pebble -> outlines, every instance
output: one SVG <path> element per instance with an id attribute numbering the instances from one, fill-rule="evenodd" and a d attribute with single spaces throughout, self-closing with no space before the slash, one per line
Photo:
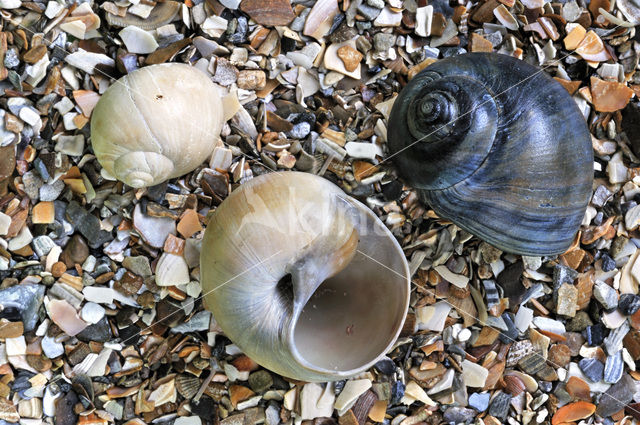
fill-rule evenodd
<path id="1" fill-rule="evenodd" d="M 128 256 L 123 260 L 122 264 L 126 269 L 135 274 L 139 276 L 146 277 L 152 276 L 152 273 L 148 257 L 143 256 Z"/>
<path id="2" fill-rule="evenodd" d="M 494 396 L 490 403 L 489 409 L 488 411 L 489 415 L 493 416 L 498 419 L 505 420 L 508 414 L 511 400 L 511 397 L 508 393 L 500 392 Z"/>
<path id="3" fill-rule="evenodd" d="M 601 281 L 597 281 L 593 288 L 593 295 L 602 305 L 606 310 L 614 309 L 618 304 L 618 295 L 616 291 L 612 287 Z"/>
<path id="4" fill-rule="evenodd" d="M 372 143 L 352 142 L 348 142 L 345 146 L 348 155 L 353 158 L 366 159 L 374 160 L 376 156 L 382 156 L 383 153 L 380 147 L 376 144 Z"/>
<path id="5" fill-rule="evenodd" d="M 576 313 L 578 307 L 577 303 L 578 299 L 578 291 L 576 287 L 572 284 L 568 283 L 564 283 L 559 286 L 557 293 L 557 302 L 556 313 L 560 315 L 570 317 L 574 317 Z"/>
<path id="6" fill-rule="evenodd" d="M 566 331 L 564 324 L 560 321 L 540 316 L 538 316 L 533 318 L 533 323 L 536 327 L 545 331 L 550 332 L 561 335 L 565 333 Z"/>
<path id="7" fill-rule="evenodd" d="M 373 39 L 373 43 L 374 47 L 377 52 L 383 52 L 389 50 L 395 43 L 396 39 L 395 35 L 379 32 L 374 35 Z"/>
<path id="8" fill-rule="evenodd" d="M 590 358 L 581 359 L 578 365 L 583 374 L 593 382 L 598 382 L 602 380 L 604 375 L 604 364 L 596 359 Z"/>
<path id="9" fill-rule="evenodd" d="M 614 384 L 618 382 L 621 378 L 623 373 L 624 365 L 622 354 L 622 349 L 616 353 L 608 356 L 605 363 L 603 376 L 604 382 Z"/>
<path id="10" fill-rule="evenodd" d="M 243 70 L 238 73 L 237 82 L 238 87 L 242 89 L 249 90 L 259 90 L 265 87 L 266 83 L 266 75 L 264 71 L 260 70 Z"/>
<path id="11" fill-rule="evenodd" d="M 63 344 L 61 342 L 57 342 L 55 337 L 51 337 L 46 335 L 41 339 L 41 347 L 45 355 L 50 359 L 54 359 L 64 354 L 65 352 Z"/>
<path id="12" fill-rule="evenodd" d="M 608 389 L 599 399 L 597 405 L 596 414 L 602 417 L 608 417 L 619 411 L 628 403 L 632 400 L 635 393 L 635 382 L 629 375 L 625 374 L 619 381 Z"/>
<path id="13" fill-rule="evenodd" d="M 88 302 L 83 305 L 81 312 L 81 316 L 84 321 L 88 323 L 93 324 L 97 323 L 104 317 L 105 313 L 105 309 L 98 304 L 92 302 Z"/>
<path id="14" fill-rule="evenodd" d="M 308 383 L 303 386 L 300 392 L 300 411 L 301 419 L 304 420 L 313 419 L 317 417 L 330 417 L 334 409 L 335 396 L 333 393 L 331 384 L 326 384 L 326 387 L 316 383 Z"/>
<path id="15" fill-rule="evenodd" d="M 44 286 L 33 284 L 21 284 L 0 290 L 0 305 L 4 311 L 8 313 L 12 310 L 16 312 L 20 317 L 24 325 L 25 332 L 33 331 L 38 323 L 38 311 L 44 297 Z M 0 318 L 7 316 L 0 312 Z M 5 317 L 10 320 L 15 320 L 15 318 L 9 317 Z"/>
<path id="16" fill-rule="evenodd" d="M 490 399 L 492 394 L 484 392 L 486 393 L 474 393 L 470 395 L 468 401 L 469 405 L 480 412 L 484 412 L 488 408 Z"/>
<path id="17" fill-rule="evenodd" d="M 358 12 L 367 20 L 369 21 L 373 21 L 377 18 L 380 13 L 382 9 L 383 8 L 378 8 L 371 6 L 366 3 L 361 3 L 357 8 Z"/>
<path id="18" fill-rule="evenodd" d="M 453 423 L 458 424 L 469 423 L 472 421 L 476 414 L 474 410 L 462 407 L 450 407 L 443 413 L 443 419 L 448 423 Z"/>
<path id="19" fill-rule="evenodd" d="M 622 314 L 626 316 L 630 316 L 636 313 L 640 308 L 640 296 L 634 294 L 630 294 L 621 294 L 617 305 L 618 309 Z"/>

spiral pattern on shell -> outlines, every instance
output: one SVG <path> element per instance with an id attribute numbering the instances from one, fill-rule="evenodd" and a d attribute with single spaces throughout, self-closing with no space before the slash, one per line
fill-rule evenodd
<path id="1" fill-rule="evenodd" d="M 404 253 L 391 233 L 369 208 L 349 197 L 336 186 L 323 178 L 306 173 L 285 172 L 262 175 L 242 184 L 215 211 L 207 227 L 201 250 L 201 273 L 206 305 L 228 337 L 256 362 L 282 375 L 306 381 L 335 380 L 354 375 L 373 365 L 393 344 L 402 326 L 409 302 L 409 270 Z"/>
<path id="2" fill-rule="evenodd" d="M 526 255 L 549 255 L 563 253 L 572 243 L 581 222 L 591 194 L 593 175 L 593 154 L 589 130 L 578 106 L 562 86 L 536 67 L 509 56 L 492 53 L 471 53 L 440 60 L 429 66 L 408 83 L 396 100 L 390 116 L 388 132 L 391 154 L 403 178 L 418 190 L 421 198 L 441 216 L 504 251 Z"/>

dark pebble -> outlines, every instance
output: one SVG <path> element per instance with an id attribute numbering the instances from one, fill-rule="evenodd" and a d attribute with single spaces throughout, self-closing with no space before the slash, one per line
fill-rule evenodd
<path id="1" fill-rule="evenodd" d="M 607 417 L 612 415 L 623 409 L 625 405 L 631 401 L 635 392 L 635 384 L 632 378 L 628 375 L 624 375 L 620 381 L 609 388 L 598 400 L 596 414 L 603 417 Z"/>
<path id="2" fill-rule="evenodd" d="M 465 423 L 470 423 L 475 416 L 476 412 L 472 409 L 461 407 L 449 407 L 444 413 L 443 418 L 445 422 L 458 424 Z"/>
<path id="3" fill-rule="evenodd" d="M 513 313 L 505 313 L 501 316 L 507 326 L 509 330 L 500 332 L 499 340 L 505 344 L 508 344 L 514 341 L 518 336 L 519 332 L 514 323 L 513 317 Z"/>
<path id="4" fill-rule="evenodd" d="M 11 320 L 22 319 L 25 332 L 33 330 L 36 326 L 38 322 L 38 311 L 44 296 L 44 286 L 33 284 L 21 284 L 0 290 L 0 304 L 3 308 L 0 314 L 0 318 L 5 318 Z"/>
<path id="5" fill-rule="evenodd" d="M 78 417 L 74 411 L 74 407 L 79 401 L 79 400 L 75 392 L 69 391 L 64 397 L 60 399 L 56 402 L 55 417 L 55 425 L 76 425 Z"/>
<path id="6" fill-rule="evenodd" d="M 98 342 L 105 342 L 109 341 L 112 337 L 111 328 L 107 319 L 105 315 L 98 323 L 90 325 L 77 335 L 78 339 L 85 342 L 93 341 Z"/>
<path id="7" fill-rule="evenodd" d="M 494 397 L 490 404 L 488 412 L 490 415 L 502 420 L 505 420 L 508 414 L 511 398 L 509 394 L 501 392 Z"/>
<path id="8" fill-rule="evenodd" d="M 601 266 L 603 271 L 606 272 L 613 270 L 616 266 L 616 262 L 608 255 L 603 253 L 602 258 L 602 266 Z"/>
<path id="9" fill-rule="evenodd" d="M 200 398 L 198 402 L 192 400 L 190 403 L 191 412 L 195 414 L 201 418 L 207 421 L 211 420 L 213 414 L 215 416 L 216 408 L 216 404 L 213 399 L 205 395 Z"/>
<path id="10" fill-rule="evenodd" d="M 579 361 L 578 365 L 581 370 L 590 380 L 594 382 L 600 382 L 603 378 L 604 368 L 604 364 L 596 359 L 592 359 L 586 358 Z"/>
<path id="11" fill-rule="evenodd" d="M 553 274 L 553 278 L 554 290 L 560 286 L 564 283 L 572 284 L 577 277 L 578 276 L 578 272 L 568 267 L 559 264 L 555 266 Z"/>
<path id="12" fill-rule="evenodd" d="M 404 395 L 405 390 L 405 386 L 402 382 L 398 381 L 393 382 L 393 383 L 391 387 L 391 404 L 395 404 L 400 402 L 400 401 Z"/>
<path id="13" fill-rule="evenodd" d="M 640 296 L 633 294 L 621 294 L 618 303 L 618 308 L 620 312 L 624 315 L 629 316 L 635 314 L 640 308 Z"/>
<path id="14" fill-rule="evenodd" d="M 596 346 L 602 344 L 606 336 L 606 329 L 603 324 L 599 323 L 591 326 L 586 327 L 586 335 L 587 343 L 591 346 Z"/>
<path id="15" fill-rule="evenodd" d="M 396 369 L 395 363 L 390 359 L 388 358 L 384 358 L 376 363 L 373 368 L 382 374 L 389 376 L 394 374 Z"/>

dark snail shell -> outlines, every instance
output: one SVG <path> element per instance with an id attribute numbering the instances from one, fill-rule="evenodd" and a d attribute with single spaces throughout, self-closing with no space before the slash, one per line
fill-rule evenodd
<path id="1" fill-rule="evenodd" d="M 396 99 L 389 119 L 388 136 L 391 155 L 405 181 L 418 189 L 421 199 L 432 207 L 439 215 L 504 251 L 525 255 L 552 255 L 564 252 L 572 243 L 583 217 L 591 194 L 593 177 L 593 155 L 590 132 L 578 107 L 565 89 L 541 70 L 513 57 L 492 53 L 470 53 L 440 60 L 428 67 L 411 80 Z"/>

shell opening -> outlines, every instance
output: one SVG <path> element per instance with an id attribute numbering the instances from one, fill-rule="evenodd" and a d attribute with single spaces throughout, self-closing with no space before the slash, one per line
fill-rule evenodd
<path id="1" fill-rule="evenodd" d="M 404 319 L 408 302 L 406 287 L 408 272 L 402 251 L 395 246 L 396 242 L 378 229 L 359 234 L 360 242 L 349 261 L 340 271 L 321 282 L 303 306 L 292 328 L 292 352 L 297 361 L 306 368 L 339 376 L 349 376 L 369 367 L 392 346 L 400 330 Z"/>

